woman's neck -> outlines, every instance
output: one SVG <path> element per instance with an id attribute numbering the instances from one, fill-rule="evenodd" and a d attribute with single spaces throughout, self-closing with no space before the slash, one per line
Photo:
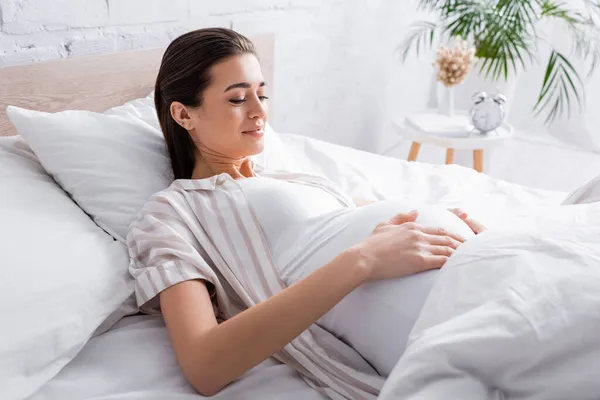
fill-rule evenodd
<path id="1" fill-rule="evenodd" d="M 202 179 L 221 174 L 226 173 L 235 179 L 240 179 L 254 177 L 254 163 L 249 156 L 238 160 L 227 159 L 227 160 L 202 156 L 197 156 L 194 168 L 192 175 L 192 179 Z"/>

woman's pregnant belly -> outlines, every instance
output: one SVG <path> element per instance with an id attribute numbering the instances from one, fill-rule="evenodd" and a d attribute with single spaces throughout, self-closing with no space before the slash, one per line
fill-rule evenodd
<path id="1" fill-rule="evenodd" d="M 428 271 L 406 277 L 364 284 L 347 296 L 323 317 L 317 323 L 354 348 L 384 376 L 388 375 L 405 349 L 407 339 L 439 271 Z M 289 285 L 305 277 L 334 258 L 340 253 L 369 236 L 378 224 L 401 212 L 408 212 L 416 208 L 420 212 L 416 222 L 425 226 L 440 227 L 468 238 L 474 234 L 460 218 L 443 208 L 432 206 L 417 206 L 402 201 L 388 200 L 374 203 L 360 208 L 340 210 L 309 220 L 304 224 L 286 229 L 279 238 L 271 252 L 285 282 Z"/>

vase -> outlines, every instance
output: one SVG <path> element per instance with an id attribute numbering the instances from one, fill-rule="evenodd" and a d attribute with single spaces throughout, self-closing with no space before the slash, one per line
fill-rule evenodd
<path id="1" fill-rule="evenodd" d="M 450 117 L 454 116 L 455 110 L 454 94 L 455 95 L 454 87 L 447 87 L 440 83 L 440 94 L 441 94 L 438 108 L 438 112 L 443 115 L 449 116 Z"/>

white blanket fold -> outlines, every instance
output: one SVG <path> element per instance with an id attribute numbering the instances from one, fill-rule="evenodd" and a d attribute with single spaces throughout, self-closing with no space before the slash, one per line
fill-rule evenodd
<path id="1" fill-rule="evenodd" d="M 500 229 L 493 229 L 465 243 L 450 259 L 440 274 L 412 332 L 407 349 L 385 384 L 379 399 L 522 399 L 533 400 L 600 399 L 600 203 L 558 207 L 524 219 L 513 221 L 513 229 L 508 222 Z"/>

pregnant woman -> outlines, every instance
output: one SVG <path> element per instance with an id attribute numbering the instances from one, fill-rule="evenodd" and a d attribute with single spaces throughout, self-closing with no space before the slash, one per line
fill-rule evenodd
<path id="1" fill-rule="evenodd" d="M 265 84 L 253 45 L 248 39 L 228 29 L 201 29 L 178 37 L 165 51 L 155 87 L 156 108 L 170 154 L 175 180 L 169 188 L 152 196 L 130 228 L 127 240 L 132 260 L 130 270 L 136 281 L 136 294 L 141 311 L 163 314 L 178 362 L 186 378 L 202 394 L 210 396 L 271 355 L 295 368 L 309 383 L 330 398 L 375 399 L 385 379 L 404 350 L 410 332 L 440 268 L 462 242 L 484 228 L 461 211 L 417 206 L 396 201 L 365 202 L 347 197 L 325 178 L 300 174 L 259 171 L 250 157 L 261 152 L 267 115 Z"/>

